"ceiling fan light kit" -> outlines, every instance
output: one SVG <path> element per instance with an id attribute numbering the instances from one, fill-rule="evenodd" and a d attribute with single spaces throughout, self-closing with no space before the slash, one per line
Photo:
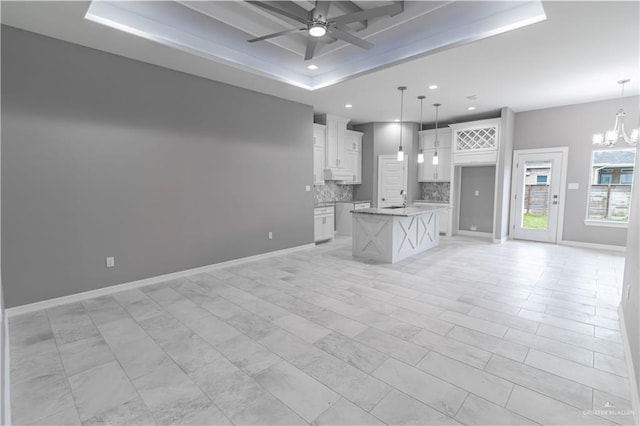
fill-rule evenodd
<path id="1" fill-rule="evenodd" d="M 316 1 L 313 9 L 307 13 L 297 12 L 283 9 L 270 2 L 247 0 L 248 3 L 298 22 L 304 25 L 304 27 L 289 29 L 247 40 L 251 43 L 262 41 L 300 31 L 306 31 L 308 35 L 304 61 L 313 59 L 320 39 L 326 35 L 364 49 L 369 50 L 373 48 L 375 44 L 351 34 L 348 24 L 386 16 L 393 16 L 404 11 L 404 1 L 397 1 L 389 5 L 370 8 L 342 15 L 332 18 L 328 18 L 328 11 L 333 1 Z"/>

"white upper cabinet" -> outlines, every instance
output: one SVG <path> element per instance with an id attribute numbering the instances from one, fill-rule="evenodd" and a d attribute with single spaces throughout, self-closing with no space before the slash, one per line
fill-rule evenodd
<path id="1" fill-rule="evenodd" d="M 313 127 L 313 181 L 314 185 L 320 185 L 324 184 L 325 154 L 325 136 L 326 130 L 324 125 L 314 124 Z"/>
<path id="2" fill-rule="evenodd" d="M 500 119 L 490 119 L 450 125 L 453 131 L 453 165 L 491 165 L 497 163 L 497 155 L 499 147 L 499 143 Z"/>
<path id="3" fill-rule="evenodd" d="M 325 125 L 325 163 L 324 180 L 335 180 L 342 181 L 353 180 L 353 174 L 349 167 L 346 155 L 347 124 L 350 119 L 329 114 L 324 114 L 315 117 L 317 122 Z"/>
<path id="4" fill-rule="evenodd" d="M 419 132 L 420 147 L 423 149 L 424 159 L 424 163 L 418 165 L 418 177 L 420 182 L 441 181 L 450 181 L 451 177 L 451 147 L 452 141 L 451 137 L 452 133 L 451 129 L 447 128 L 438 129 L 438 146 L 437 150 L 438 156 L 438 165 L 433 164 L 433 158 L 436 150 L 434 145 L 435 141 L 435 129 L 423 131 Z"/>
<path id="5" fill-rule="evenodd" d="M 363 134 L 361 132 L 346 130 L 345 147 L 345 168 L 349 170 L 352 178 L 337 182 L 340 184 L 361 184 L 362 178 L 362 151 L 361 147 Z"/>

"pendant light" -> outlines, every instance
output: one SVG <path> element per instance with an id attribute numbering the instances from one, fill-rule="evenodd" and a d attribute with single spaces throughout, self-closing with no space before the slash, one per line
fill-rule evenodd
<path id="1" fill-rule="evenodd" d="M 626 133 L 624 126 L 624 120 L 625 112 L 621 107 L 616 114 L 614 128 L 603 133 L 597 133 L 593 134 L 592 139 L 593 144 L 597 146 L 605 146 L 610 147 L 616 144 L 621 139 L 629 145 L 636 145 L 638 142 L 638 129 L 633 129 L 630 136 Z M 616 82 L 622 86 L 621 93 L 621 98 L 624 97 L 624 85 L 630 81 L 629 78 Z"/>
<path id="2" fill-rule="evenodd" d="M 435 138 L 434 143 L 434 153 L 433 157 L 432 164 L 437 165 L 439 164 L 437 149 L 439 145 L 438 134 L 438 110 L 441 105 L 440 103 L 436 103 L 432 105 L 436 108 Z"/>
<path id="3" fill-rule="evenodd" d="M 423 117 L 423 101 L 425 98 L 424 94 L 420 96 L 417 97 L 420 101 L 420 124 L 419 131 L 422 131 L 423 123 L 422 119 Z M 417 159 L 417 162 L 420 164 L 424 163 L 424 156 L 423 149 L 424 148 L 420 147 Z"/>
<path id="4" fill-rule="evenodd" d="M 403 101 L 404 91 L 408 88 L 404 86 L 401 86 L 397 88 L 400 91 L 401 95 L 400 119 L 400 138 L 398 151 L 397 156 L 397 161 L 404 161 L 404 154 L 402 145 L 402 141 L 403 119 Z"/>

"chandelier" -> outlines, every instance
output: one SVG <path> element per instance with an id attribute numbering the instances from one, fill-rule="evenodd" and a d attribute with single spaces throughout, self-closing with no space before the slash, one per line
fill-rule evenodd
<path id="1" fill-rule="evenodd" d="M 593 145 L 610 147 L 616 144 L 621 139 L 629 145 L 636 145 L 638 141 L 638 128 L 632 130 L 630 137 L 626 132 L 624 126 L 624 120 L 625 112 L 621 107 L 617 112 L 613 129 L 607 131 L 603 133 L 594 133 L 592 137 Z M 624 85 L 631 80 L 625 79 L 616 82 L 622 86 L 621 93 L 622 98 L 624 95 Z"/>

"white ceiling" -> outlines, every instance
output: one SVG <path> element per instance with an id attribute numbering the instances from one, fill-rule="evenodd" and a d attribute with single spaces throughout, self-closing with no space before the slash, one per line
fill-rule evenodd
<path id="1" fill-rule="evenodd" d="M 216 62 L 203 55 L 184 51 L 84 19 L 90 3 L 82 1 L 59 2 L 55 1 L 33 2 L 1 1 L 2 23 L 67 41 L 310 105 L 318 112 L 332 113 L 352 118 L 355 123 L 393 120 L 399 117 L 400 99 L 396 86 L 406 85 L 404 120 L 420 121 L 418 95 L 426 95 L 424 121 L 430 122 L 434 120 L 433 102 L 443 103 L 439 114 L 442 120 L 463 120 L 472 115 L 495 111 L 505 106 L 521 111 L 613 98 L 621 95 L 616 80 L 631 78 L 624 95 L 637 95 L 639 91 L 640 69 L 640 2 L 591 1 L 543 2 L 547 20 L 532 25 L 414 59 L 313 91 L 294 86 L 226 64 Z M 427 90 L 428 84 L 438 84 L 438 90 Z M 472 105 L 477 107 L 472 113 L 466 109 Z M 346 103 L 354 104 L 350 110 L 344 107 Z"/>
<path id="2" fill-rule="evenodd" d="M 244 1 L 121 1 L 101 0 L 92 2 L 86 15 L 87 19 L 118 29 L 260 75 L 310 90 L 322 88 L 374 70 L 440 50 L 535 23 L 546 18 L 540 0 L 516 2 L 495 1 L 487 2 L 436 1 L 374 2 L 329 1 L 328 21 L 351 14 L 343 5 L 371 11 L 377 7 L 402 7 L 399 12 L 346 25 L 347 32 L 373 45 L 367 50 L 333 38 L 331 31 L 324 37 L 312 39 L 319 44 L 312 60 L 305 61 L 305 53 L 309 37 L 304 24 Z M 311 3 L 303 2 L 301 7 L 298 2 L 278 1 L 276 10 L 293 10 L 295 16 L 303 16 L 307 21 Z M 247 43 L 248 39 L 292 29 L 297 31 L 259 42 Z M 316 70 L 307 69 L 308 64 L 315 64 Z M 272 5 L 267 2 L 257 4 Z"/>

